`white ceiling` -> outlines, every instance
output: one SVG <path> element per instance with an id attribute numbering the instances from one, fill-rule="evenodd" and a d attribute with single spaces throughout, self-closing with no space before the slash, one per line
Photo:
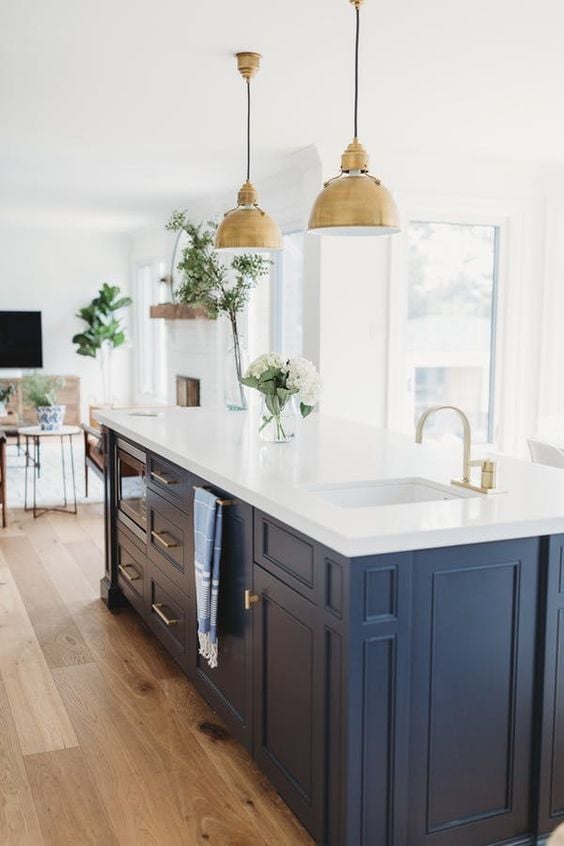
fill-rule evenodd
<path id="1" fill-rule="evenodd" d="M 334 152 L 335 162 L 351 136 L 352 46 L 354 15 L 346 0 L 66 0 L 0 0 L 0 217 L 15 220 L 34 217 L 47 220 L 82 215 L 118 228 L 136 225 L 210 191 L 236 190 L 243 177 L 244 89 L 231 54 L 240 48 L 263 52 L 263 67 L 255 85 L 254 140 L 257 173 L 278 170 L 286 154 L 314 143 Z M 378 151 L 461 154 L 498 159 L 558 162 L 564 160 L 564 5 L 561 0 L 386 0 L 366 0 L 363 8 L 361 114 L 360 135 L 377 164 Z"/>

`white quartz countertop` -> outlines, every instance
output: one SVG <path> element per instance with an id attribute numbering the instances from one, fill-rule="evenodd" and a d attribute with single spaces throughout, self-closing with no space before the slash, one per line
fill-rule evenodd
<path id="1" fill-rule="evenodd" d="M 328 502 L 309 487 L 322 484 L 420 477 L 446 484 L 461 475 L 462 445 L 429 441 L 417 446 L 407 435 L 317 414 L 301 422 L 296 440 L 288 444 L 262 444 L 257 433 L 257 414 L 192 408 L 160 408 L 157 416 L 142 416 L 127 410 L 97 411 L 97 419 L 110 428 L 205 479 L 209 483 L 245 501 L 342 554 L 351 557 L 523 537 L 564 533 L 564 471 L 498 456 L 498 486 L 507 493 L 416 503 L 355 508 L 345 508 Z M 473 458 L 485 457 L 482 447 L 473 448 Z"/>

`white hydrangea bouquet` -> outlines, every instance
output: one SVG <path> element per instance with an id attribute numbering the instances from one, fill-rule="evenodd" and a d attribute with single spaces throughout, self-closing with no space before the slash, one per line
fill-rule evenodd
<path id="1" fill-rule="evenodd" d="M 263 440 L 275 442 L 286 442 L 294 438 L 296 417 L 294 402 L 298 399 L 301 416 L 305 418 L 311 413 L 318 402 L 321 384 L 319 374 L 313 363 L 302 357 L 286 358 L 276 353 L 267 353 L 260 356 L 251 363 L 241 381 L 245 385 L 259 391 L 263 396 L 259 431 Z"/>

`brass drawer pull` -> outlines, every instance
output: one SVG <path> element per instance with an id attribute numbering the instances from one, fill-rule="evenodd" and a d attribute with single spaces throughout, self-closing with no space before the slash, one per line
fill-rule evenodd
<path id="1" fill-rule="evenodd" d="M 260 601 L 260 596 L 252 593 L 252 591 L 247 589 L 244 593 L 244 604 L 245 610 L 251 610 L 252 606 Z"/>
<path id="2" fill-rule="evenodd" d="M 163 546 L 167 549 L 175 548 L 178 547 L 178 543 L 175 541 L 171 542 L 167 541 L 164 537 L 153 530 L 151 533 L 152 538 L 157 541 Z"/>
<path id="3" fill-rule="evenodd" d="M 151 477 L 160 483 L 166 485 L 166 486 L 175 485 L 179 484 L 179 480 L 174 478 L 168 477 L 161 474 L 156 471 L 151 471 Z"/>
<path id="4" fill-rule="evenodd" d="M 129 583 L 140 579 L 140 577 L 137 573 L 133 576 L 130 575 L 127 569 L 134 566 L 130 564 L 128 565 L 124 565 L 118 564 L 118 568 L 121 573 L 126 579 Z"/>
<path id="5" fill-rule="evenodd" d="M 152 608 L 159 617 L 167 626 L 171 626 L 178 623 L 180 621 L 177 619 L 167 617 L 165 613 L 161 609 L 164 605 L 161 603 L 152 603 Z"/>

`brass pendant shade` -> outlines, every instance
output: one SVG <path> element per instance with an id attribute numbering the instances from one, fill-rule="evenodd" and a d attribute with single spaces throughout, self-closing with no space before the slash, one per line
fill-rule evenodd
<path id="1" fill-rule="evenodd" d="M 400 231 L 399 216 L 395 202 L 391 194 L 379 180 L 368 173 L 368 158 L 364 149 L 355 139 L 342 156 L 341 175 L 327 182 L 315 202 L 310 216 L 308 229 L 327 234 L 340 235 L 389 235 Z M 360 167 L 350 167 L 350 160 L 357 155 L 366 163 Z M 354 165 L 361 163 L 353 160 Z"/>
<path id="2" fill-rule="evenodd" d="M 250 82 L 260 67 L 261 54 L 249 52 L 241 52 L 236 54 L 238 69 L 247 84 L 247 177 L 238 194 L 237 206 L 226 213 L 217 230 L 215 241 L 215 250 L 229 252 L 269 252 L 281 250 L 283 246 L 282 235 L 277 222 L 260 208 L 258 202 L 258 194 L 250 179 Z"/>
<path id="3" fill-rule="evenodd" d="M 339 175 L 325 183 L 313 206 L 307 229 L 321 234 L 344 235 L 391 235 L 400 231 L 399 214 L 394 200 L 391 194 L 380 181 L 369 173 L 369 158 L 367 152 L 358 139 L 358 68 L 359 46 L 359 24 L 360 6 L 364 0 L 350 0 L 356 11 L 355 81 L 354 126 L 354 139 L 341 156 L 341 171 Z"/>

